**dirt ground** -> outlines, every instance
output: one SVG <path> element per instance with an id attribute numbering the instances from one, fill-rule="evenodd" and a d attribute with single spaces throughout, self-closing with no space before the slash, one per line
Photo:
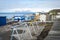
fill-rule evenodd
<path id="1" fill-rule="evenodd" d="M 48 34 L 48 33 L 50 30 L 53 24 L 54 23 L 46 23 L 45 27 L 39 36 L 37 36 L 37 40 L 43 40 Z M 12 31 L 8 31 L 6 32 L 1 33 L 0 31 L 0 40 L 10 40 L 11 36 L 10 38 L 11 32 Z M 16 40 L 14 37 L 13 40 Z M 40 23 L 40 25 L 41 25 L 41 24 Z"/>
<path id="2" fill-rule="evenodd" d="M 37 40 L 44 40 L 44 39 L 48 34 L 53 24 L 54 23 L 46 23 L 46 25 L 42 32 L 41 33 L 37 38 Z"/>

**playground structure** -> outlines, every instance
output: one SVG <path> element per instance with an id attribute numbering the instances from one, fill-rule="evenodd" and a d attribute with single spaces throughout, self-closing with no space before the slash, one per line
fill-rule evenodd
<path id="1" fill-rule="evenodd" d="M 18 21 L 19 25 L 15 25 L 13 26 L 11 31 L 12 31 L 11 39 L 9 40 L 12 40 L 14 36 L 17 40 L 26 40 L 37 39 L 37 37 L 35 36 L 37 36 L 41 33 L 44 28 L 44 26 L 42 27 L 43 26 L 39 26 L 38 27 L 37 22 L 26 22 L 21 23 L 23 22 L 19 22 Z M 18 30 L 23 30 L 21 34 L 18 33 Z M 36 34 L 34 37 L 32 34 L 32 33 Z M 31 25 L 29 25 L 29 23 L 33 24 Z M 14 34 L 14 32 L 15 32 L 15 33 Z"/>

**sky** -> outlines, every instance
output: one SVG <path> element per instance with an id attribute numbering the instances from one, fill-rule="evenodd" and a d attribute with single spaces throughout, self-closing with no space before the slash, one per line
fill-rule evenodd
<path id="1" fill-rule="evenodd" d="M 26 11 L 27 10 L 35 12 L 44 11 L 46 12 L 53 9 L 60 9 L 60 0 L 0 0 L 0 12 L 9 12 L 22 11 Z"/>

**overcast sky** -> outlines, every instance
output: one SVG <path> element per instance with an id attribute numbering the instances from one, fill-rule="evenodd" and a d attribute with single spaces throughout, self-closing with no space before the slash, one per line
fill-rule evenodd
<path id="1" fill-rule="evenodd" d="M 60 8 L 60 0 L 0 0 L 0 12 L 3 11 L 12 11 L 21 10 L 19 11 L 23 10 L 21 9 L 26 10 L 39 11 L 47 11 L 54 8 Z"/>

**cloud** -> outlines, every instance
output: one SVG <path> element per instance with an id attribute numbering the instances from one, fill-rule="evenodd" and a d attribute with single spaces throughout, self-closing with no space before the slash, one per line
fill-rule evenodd
<path id="1" fill-rule="evenodd" d="M 58 0 L 0 0 L 0 12 L 11 12 L 20 11 L 24 11 L 29 10 L 34 12 L 43 11 L 48 11 L 55 8 L 60 8 L 60 3 L 59 5 L 60 1 Z"/>
<path id="2" fill-rule="evenodd" d="M 47 12 L 51 10 L 56 8 L 15 8 L 13 9 L 9 9 L 0 11 L 1 12 L 21 12 L 26 11 L 37 12 L 44 12 L 42 11 Z M 57 9 L 59 9 L 58 7 Z"/>

